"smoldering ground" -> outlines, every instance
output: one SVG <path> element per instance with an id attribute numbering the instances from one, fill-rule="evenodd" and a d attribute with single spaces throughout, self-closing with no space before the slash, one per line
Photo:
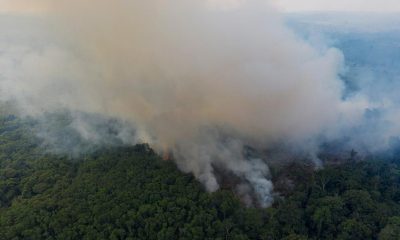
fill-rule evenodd
<path id="1" fill-rule="evenodd" d="M 43 117 L 43 113 L 55 112 L 62 109 L 72 113 L 81 113 L 115 119 L 136 130 L 131 132 L 117 131 L 116 138 L 130 144 L 146 142 L 159 152 L 170 152 L 182 171 L 193 173 L 209 191 L 218 190 L 219 183 L 215 175 L 216 168 L 228 172 L 242 181 L 237 190 L 242 195 L 254 190 L 262 206 L 269 206 L 273 200 L 273 189 L 266 162 L 258 158 L 250 158 L 244 154 L 244 146 L 251 146 L 258 150 L 282 142 L 315 158 L 321 139 L 328 140 L 341 137 L 346 130 L 362 122 L 364 111 L 372 106 L 362 95 L 343 100 L 344 85 L 339 76 L 343 68 L 343 57 L 339 50 L 327 48 L 321 51 L 298 37 L 287 28 L 279 13 L 266 1 L 255 1 L 150 0 L 146 1 L 68 0 L 44 1 L 36 2 L 37 20 L 26 34 L 18 31 L 15 23 L 1 24 L 0 88 L 2 100 L 15 101 L 23 115 Z M 99 133 L 101 126 L 88 118 L 77 117 L 70 125 L 84 137 L 92 141 L 108 142 Z"/>

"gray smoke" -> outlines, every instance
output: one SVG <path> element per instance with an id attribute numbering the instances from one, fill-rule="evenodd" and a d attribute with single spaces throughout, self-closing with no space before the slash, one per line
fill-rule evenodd
<path id="1" fill-rule="evenodd" d="M 210 192 L 220 188 L 215 173 L 216 165 L 244 180 L 247 187 L 240 187 L 240 192 L 249 189 L 255 191 L 262 206 L 268 207 L 273 201 L 273 189 L 267 165 L 264 160 L 247 158 L 243 153 L 245 145 L 261 149 L 281 141 L 306 151 L 312 150 L 311 156 L 318 162 L 314 149 L 319 138 L 333 139 L 344 129 L 351 127 L 358 123 L 369 103 L 361 97 L 345 101 L 342 97 L 343 85 L 338 76 L 342 69 L 343 57 L 338 50 L 326 48 L 322 51 L 301 40 L 286 27 L 279 13 L 265 1 L 141 0 L 124 1 L 92 0 L 55 0 L 37 2 L 36 9 L 42 9 L 27 33 L 17 32 L 18 22 L 1 23 L 0 50 L 0 88 L 2 100 L 15 100 L 25 115 L 36 116 L 61 109 L 119 119 L 125 124 L 133 126 L 135 132 L 121 132 L 116 134 L 125 143 L 147 142 L 160 153 L 170 152 L 182 171 L 193 173 Z M 105 141 L 98 134 L 99 124 L 84 120 L 79 115 L 71 124 L 84 138 L 96 141 Z"/>

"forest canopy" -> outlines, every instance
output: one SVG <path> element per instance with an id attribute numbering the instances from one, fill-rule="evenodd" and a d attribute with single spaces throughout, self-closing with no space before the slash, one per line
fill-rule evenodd
<path id="1" fill-rule="evenodd" d="M 31 132 L 36 123 L 28 119 L 22 119 L 4 113 L 0 118 L 0 239 L 200 239 L 285 239 L 289 240 L 322 239 L 400 239 L 400 161 L 396 159 L 372 159 L 361 162 L 351 161 L 338 165 L 327 166 L 323 169 L 314 171 L 304 164 L 290 163 L 283 169 L 271 169 L 275 183 L 284 178 L 294 184 L 290 190 L 282 190 L 271 209 L 246 208 L 239 198 L 228 188 L 208 194 L 192 175 L 180 172 L 173 162 L 163 160 L 147 145 L 105 147 L 73 159 L 69 157 L 44 151 L 41 141 Z"/>

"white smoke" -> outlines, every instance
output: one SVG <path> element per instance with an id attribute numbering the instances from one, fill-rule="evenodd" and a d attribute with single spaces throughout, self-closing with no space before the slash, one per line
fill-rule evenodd
<path id="1" fill-rule="evenodd" d="M 295 36 L 284 24 L 278 12 L 264 1 L 142 0 L 125 1 L 121 0 L 54 0 L 37 2 L 46 10 L 32 34 L 19 44 L 6 37 L 1 38 L 0 54 L 0 91 L 3 100 L 15 99 L 25 114 L 35 115 L 60 109 L 98 114 L 123 120 L 133 125 L 143 137 L 134 137 L 150 143 L 159 152 L 170 151 L 183 171 L 193 173 L 212 192 L 220 187 L 214 173 L 215 166 L 222 167 L 248 182 L 263 206 L 269 206 L 272 202 L 273 185 L 269 179 L 268 167 L 264 161 L 245 158 L 242 148 L 247 145 L 262 148 L 270 144 L 283 141 L 296 145 L 300 145 L 322 135 L 333 136 L 338 130 L 357 121 L 368 103 L 361 101 L 345 103 L 342 99 L 342 84 L 338 77 L 344 59 L 338 50 L 331 49 L 321 52 Z M 91 128 L 78 121 L 76 126 L 86 138 L 95 138 L 96 134 Z M 1 31 L 7 31 L 16 26 L 4 24 Z M 37 44 L 26 44 L 27 40 L 36 40 Z"/>

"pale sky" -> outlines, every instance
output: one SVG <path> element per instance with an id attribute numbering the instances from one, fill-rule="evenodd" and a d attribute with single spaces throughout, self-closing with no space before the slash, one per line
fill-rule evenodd
<path id="1" fill-rule="evenodd" d="M 277 4 L 280 9 L 291 12 L 296 11 L 357 11 L 380 12 L 400 12 L 400 0 L 269 0 Z M 0 0 L 0 12 L 26 13 L 39 12 L 43 10 L 40 2 L 43 0 Z M 236 5 L 244 0 L 208 0 L 206 1 L 219 2 L 225 4 L 230 2 Z"/>
<path id="2" fill-rule="evenodd" d="M 273 0 L 282 8 L 287 11 L 356 11 L 379 12 L 400 12 L 400 0 Z"/>

